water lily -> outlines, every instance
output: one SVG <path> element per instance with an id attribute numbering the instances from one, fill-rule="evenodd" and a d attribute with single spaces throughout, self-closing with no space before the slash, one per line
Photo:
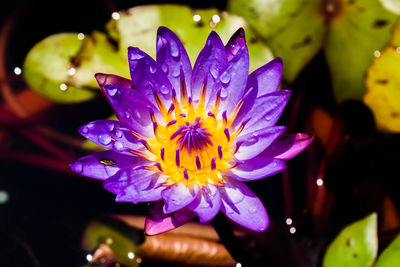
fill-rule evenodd
<path id="1" fill-rule="evenodd" d="M 286 135 L 284 126 L 275 126 L 290 96 L 290 90 L 278 90 L 282 68 L 281 58 L 276 58 L 249 75 L 249 58 L 243 29 L 239 29 L 225 46 L 216 32 L 211 32 L 193 67 L 181 42 L 173 32 L 164 27 L 159 27 L 157 35 L 157 57 L 156 61 L 138 48 L 130 47 L 128 53 L 131 80 L 112 75 L 96 74 L 96 78 L 104 94 L 115 111 L 118 121 L 108 120 L 93 121 L 81 127 L 79 131 L 83 136 L 108 150 L 103 151 L 78 159 L 71 164 L 71 169 L 80 174 L 104 181 L 104 187 L 117 195 L 116 202 L 153 202 L 145 227 L 146 234 L 153 235 L 173 229 L 198 216 L 200 222 L 210 222 L 220 210 L 230 219 L 243 226 L 256 231 L 263 231 L 268 227 L 269 221 L 267 213 L 261 201 L 243 182 L 268 177 L 285 169 L 285 161 L 301 152 L 312 141 L 312 136 L 305 134 Z"/>

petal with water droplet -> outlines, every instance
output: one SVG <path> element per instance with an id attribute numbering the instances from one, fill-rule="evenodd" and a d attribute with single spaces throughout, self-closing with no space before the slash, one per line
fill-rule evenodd
<path id="1" fill-rule="evenodd" d="M 231 180 L 227 182 L 230 184 L 230 187 L 235 189 L 235 196 L 231 195 L 233 191 L 225 187 L 220 187 L 222 199 L 221 211 L 229 218 L 235 222 L 245 227 L 255 231 L 262 231 L 266 230 L 269 224 L 269 221 L 267 213 L 262 203 L 256 195 L 243 183 L 239 181 Z M 238 201 L 233 200 L 238 198 L 237 194 L 241 196 L 241 200 Z"/>
<path id="2" fill-rule="evenodd" d="M 257 97 L 262 96 L 266 94 L 272 93 L 277 91 L 281 80 L 282 70 L 282 58 L 276 58 L 256 70 L 249 75 L 246 87 L 246 92 L 251 88 L 257 91 Z"/>
<path id="3" fill-rule="evenodd" d="M 168 78 L 172 86 L 175 90 L 177 95 L 177 99 L 180 100 L 180 92 L 181 88 L 180 71 L 182 69 L 187 89 L 188 91 L 190 86 L 192 67 L 188 55 L 186 51 L 178 37 L 172 31 L 165 27 L 159 27 L 157 34 L 157 63 L 161 65 L 163 70 L 165 69 L 169 70 L 168 74 Z"/>
<path id="4" fill-rule="evenodd" d="M 131 202 L 135 203 L 142 202 L 157 201 L 161 199 L 161 191 L 165 189 L 161 184 L 165 181 L 165 177 L 162 176 L 157 172 L 152 171 L 141 168 L 137 168 L 133 169 L 127 169 L 119 172 L 112 177 L 106 180 L 103 185 L 109 191 L 117 195 L 116 201 L 121 202 Z"/>
<path id="5" fill-rule="evenodd" d="M 107 95 L 107 98 L 114 110 L 117 117 L 122 123 L 126 124 L 129 128 L 142 135 L 146 137 L 154 137 L 153 126 L 152 121 L 150 116 L 149 109 L 150 107 L 154 112 L 156 117 L 159 123 L 163 123 L 163 119 L 160 112 L 158 108 L 151 103 L 148 99 L 144 98 L 139 91 L 123 87 L 115 86 L 105 86 L 106 92 L 108 88 L 118 89 L 114 95 Z"/>
<path id="6" fill-rule="evenodd" d="M 284 133 L 286 127 L 282 126 L 275 126 L 273 127 L 269 127 L 257 130 L 253 132 L 242 135 L 235 140 L 237 144 L 241 144 L 238 150 L 234 155 L 236 159 L 241 160 L 247 160 L 255 157 L 266 149 L 280 136 Z"/>
<path id="7" fill-rule="evenodd" d="M 240 162 L 237 166 L 223 173 L 224 176 L 230 177 L 236 180 L 244 181 L 261 179 L 275 174 L 282 171 L 286 168 L 284 161 L 278 159 L 267 157 L 263 157 L 259 156 L 245 161 Z"/>
<path id="8" fill-rule="evenodd" d="M 209 110 L 214 102 L 214 100 L 218 90 L 220 89 L 220 82 L 218 78 L 220 73 L 226 68 L 227 59 L 224 46 L 218 34 L 213 31 L 210 34 L 208 38 L 205 46 L 200 53 L 195 63 L 193 70 L 191 82 L 191 93 L 192 99 L 196 100 L 200 98 L 200 94 L 203 87 L 204 82 L 206 82 L 207 88 L 205 96 L 206 109 Z"/>
<path id="9" fill-rule="evenodd" d="M 170 213 L 178 210 L 186 206 L 192 202 L 196 197 L 199 191 L 198 185 L 194 185 L 192 188 L 188 188 L 185 184 L 181 183 L 177 183 L 172 185 L 165 189 L 162 193 L 162 197 L 165 203 L 164 208 L 164 213 Z"/>
<path id="10" fill-rule="evenodd" d="M 172 86 L 166 74 L 162 70 L 161 65 L 144 52 L 139 49 L 135 47 L 128 47 L 128 54 L 129 64 L 132 81 L 138 94 L 147 99 L 155 106 L 157 106 L 153 91 L 159 95 L 165 106 L 169 106 L 172 102 L 171 103 L 172 91 Z M 166 94 L 161 92 L 159 89 L 163 87 L 167 88 L 169 92 Z M 151 68 L 153 72 L 150 71 Z"/>
<path id="11" fill-rule="evenodd" d="M 124 169 L 129 168 L 139 163 L 143 163 L 143 159 L 132 155 L 125 155 L 121 154 L 108 150 L 106 151 L 101 151 L 78 159 L 72 162 L 70 165 L 71 170 L 76 172 L 82 175 L 93 178 L 103 180 L 109 178 L 117 173 L 120 169 Z"/>
<path id="12" fill-rule="evenodd" d="M 259 97 L 255 99 L 253 105 L 246 105 L 246 102 L 243 106 L 236 117 L 232 126 L 234 128 L 241 124 L 243 121 L 247 121 L 243 131 L 240 133 L 243 135 L 257 130 L 275 125 L 284 109 L 286 104 L 289 99 L 291 91 L 289 90 L 281 90 L 276 92 Z"/>
<path id="13" fill-rule="evenodd" d="M 140 149 L 144 148 L 142 144 L 138 142 L 137 138 L 132 135 L 130 130 L 126 126 L 121 123 L 117 121 L 109 120 L 100 120 L 94 121 L 80 127 L 79 132 L 87 139 L 105 148 L 118 151 L 119 152 L 125 152 L 131 149 Z"/>
<path id="14" fill-rule="evenodd" d="M 199 193 L 192 203 L 190 203 L 187 207 L 197 214 L 201 222 L 208 222 L 216 216 L 220 209 L 221 203 L 221 199 L 220 194 L 216 186 L 212 185 L 213 184 L 209 184 L 204 186 L 199 192 Z"/>

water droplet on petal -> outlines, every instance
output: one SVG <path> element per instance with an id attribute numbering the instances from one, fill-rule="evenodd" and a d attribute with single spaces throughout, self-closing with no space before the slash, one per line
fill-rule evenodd
<path id="1" fill-rule="evenodd" d="M 115 126 L 114 122 L 111 121 L 107 121 L 104 126 L 107 131 L 112 132 L 114 130 Z"/>
<path id="2" fill-rule="evenodd" d="M 99 142 L 104 145 L 106 145 L 110 144 L 112 140 L 110 136 L 108 135 L 100 135 L 99 138 Z"/>
<path id="3" fill-rule="evenodd" d="M 107 91 L 110 97 L 111 96 L 112 97 L 113 96 L 117 93 L 118 89 L 116 88 L 109 88 Z"/>
<path id="4" fill-rule="evenodd" d="M 157 71 L 156 67 L 154 66 L 150 66 L 149 68 L 149 72 L 153 74 Z"/>
<path id="5" fill-rule="evenodd" d="M 168 94 L 169 93 L 169 89 L 164 85 L 162 85 L 160 89 L 161 93 L 164 94 Z"/>
<path id="6" fill-rule="evenodd" d="M 220 77 L 220 81 L 225 84 L 229 83 L 229 82 L 231 78 L 231 77 L 229 73 L 225 71 Z"/>
<path id="7" fill-rule="evenodd" d="M 81 162 L 75 162 L 72 167 L 72 169 L 76 172 L 81 173 L 83 170 L 83 166 Z"/>
<path id="8" fill-rule="evenodd" d="M 126 119 L 130 119 L 131 116 L 129 112 L 125 112 L 125 115 Z"/>
<path id="9" fill-rule="evenodd" d="M 135 117 L 137 120 L 141 120 L 142 116 L 142 115 L 139 109 L 136 109 L 135 112 Z"/>
<path id="10" fill-rule="evenodd" d="M 172 71 L 172 76 L 175 77 L 175 78 L 180 76 L 180 69 L 178 68 L 174 68 L 173 73 Z"/>
<path id="11" fill-rule="evenodd" d="M 226 89 L 224 88 L 221 89 L 220 97 L 223 99 L 227 97 L 228 93 Z"/>
<path id="12" fill-rule="evenodd" d="M 168 65 L 167 64 L 163 64 L 161 67 L 163 72 L 167 74 L 168 70 Z"/>
<path id="13" fill-rule="evenodd" d="M 89 132 L 89 128 L 86 126 L 82 126 L 81 128 L 81 132 L 85 134 L 87 134 Z"/>
<path id="14" fill-rule="evenodd" d="M 257 208 L 253 206 L 254 207 L 250 207 L 249 209 L 249 213 L 254 214 L 257 210 Z"/>
<path id="15" fill-rule="evenodd" d="M 177 42 L 170 42 L 170 51 L 172 56 L 174 57 L 178 57 L 179 55 L 179 49 L 177 44 L 175 43 Z"/>
<path id="16" fill-rule="evenodd" d="M 117 141 L 114 143 L 114 146 L 116 150 L 120 150 L 124 148 L 123 144 L 121 142 Z"/>
<path id="17" fill-rule="evenodd" d="M 122 131 L 118 130 L 115 132 L 115 134 L 117 138 L 121 138 L 122 136 Z"/>
<path id="18" fill-rule="evenodd" d="M 216 79 L 218 78 L 219 74 L 219 70 L 215 64 L 213 64 L 210 69 L 210 72 L 212 76 Z"/>
<path id="19" fill-rule="evenodd" d="M 258 132 L 253 132 L 253 136 L 256 137 L 258 136 Z"/>
<path id="20" fill-rule="evenodd" d="M 144 56 L 143 54 L 135 53 L 130 53 L 130 60 L 138 60 L 143 58 Z"/>

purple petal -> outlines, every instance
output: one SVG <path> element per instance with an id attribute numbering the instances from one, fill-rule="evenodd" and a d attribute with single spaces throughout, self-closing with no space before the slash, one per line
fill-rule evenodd
<path id="1" fill-rule="evenodd" d="M 188 208 L 195 212 L 198 216 L 201 222 L 208 222 L 216 216 L 220 209 L 221 203 L 221 199 L 220 194 L 216 186 L 210 184 L 203 187 L 193 202 L 188 205 Z"/>
<path id="2" fill-rule="evenodd" d="M 260 179 L 280 172 L 286 168 L 285 163 L 281 160 L 273 158 L 267 157 L 256 157 L 249 160 L 244 161 L 240 163 L 235 167 L 223 173 L 225 176 L 233 178 L 237 180 L 245 181 L 252 180 Z"/>
<path id="3" fill-rule="evenodd" d="M 184 79 L 188 90 L 189 88 L 191 79 L 191 75 L 192 69 L 190 61 L 186 51 L 178 37 L 172 31 L 165 27 L 159 27 L 157 34 L 157 62 L 161 67 L 162 71 L 166 74 L 172 86 L 176 92 L 177 98 L 180 102 L 181 86 L 180 72 L 182 68 Z"/>
<path id="4" fill-rule="evenodd" d="M 145 233 L 148 235 L 155 235 L 163 233 L 174 229 L 182 225 L 191 220 L 195 217 L 195 213 L 186 208 L 177 211 L 171 214 L 164 214 L 163 209 L 163 202 L 159 201 L 152 204 L 150 208 L 149 216 L 146 217 L 145 224 Z"/>
<path id="5" fill-rule="evenodd" d="M 234 58 L 229 62 L 227 67 L 222 73 L 219 78 L 222 84 L 221 99 L 219 110 L 224 111 L 226 110 L 229 114 L 235 107 L 240 100 L 243 95 L 244 90 L 247 82 L 249 66 L 249 58 L 247 46 L 243 46 L 238 52 Z"/>
<path id="6" fill-rule="evenodd" d="M 234 33 L 228 42 L 225 46 L 225 51 L 227 56 L 228 62 L 231 61 L 238 52 L 243 46 L 246 46 L 245 35 L 243 28 L 240 28 Z"/>
<path id="7" fill-rule="evenodd" d="M 164 213 L 170 213 L 178 210 L 186 206 L 192 202 L 196 197 L 199 191 L 198 185 L 194 185 L 192 188 L 188 188 L 185 184 L 181 183 L 175 183 L 165 189 L 162 193 L 162 197 L 165 203 L 164 208 Z"/>
<path id="8" fill-rule="evenodd" d="M 239 160 L 247 160 L 255 157 L 266 149 L 285 131 L 286 127 L 280 126 L 272 126 L 274 127 L 269 127 L 254 131 L 254 132 L 241 135 L 235 140 L 237 144 L 240 144 L 239 150 L 235 154 L 235 158 Z"/>
<path id="9" fill-rule="evenodd" d="M 139 49 L 134 47 L 128 47 L 128 57 L 132 81 L 138 94 L 147 99 L 155 106 L 158 106 L 153 92 L 157 93 L 161 99 L 163 103 L 167 108 L 171 105 L 172 101 L 172 86 L 166 75 L 162 70 L 161 66 L 154 61 L 151 57 Z"/>
<path id="10" fill-rule="evenodd" d="M 117 121 L 109 120 L 97 120 L 99 121 L 94 121 L 80 127 L 79 131 L 82 136 L 95 143 L 105 148 L 119 152 L 126 152 L 132 149 L 144 149 L 143 145 L 139 142 L 137 138 L 132 135 L 130 130 L 125 127 L 124 125 Z"/>
<path id="11" fill-rule="evenodd" d="M 269 224 L 269 221 L 267 213 L 262 203 L 259 199 L 244 183 L 237 181 L 231 180 L 233 181 L 229 181 L 229 187 L 221 187 L 220 190 L 222 198 L 222 202 L 221 209 L 224 214 L 229 218 L 235 222 L 245 227 L 255 231 L 265 231 Z"/>
<path id="12" fill-rule="evenodd" d="M 140 168 L 134 169 L 128 169 L 117 173 L 112 177 L 108 179 L 104 182 L 104 187 L 109 191 L 117 194 L 116 202 L 131 202 L 135 203 L 142 202 L 156 201 L 161 199 L 161 191 L 165 189 L 162 184 L 165 180 L 165 177 L 161 175 L 157 172 Z"/>
<path id="13" fill-rule="evenodd" d="M 116 115 L 120 121 L 128 125 L 131 129 L 140 134 L 146 137 L 154 137 L 153 127 L 153 123 L 148 109 L 152 109 L 154 112 L 158 121 L 163 121 L 162 117 L 158 109 L 151 102 L 141 96 L 139 91 L 116 86 L 105 86 L 105 93 L 108 97 L 110 103 L 114 110 Z"/>
<path id="14" fill-rule="evenodd" d="M 116 174 L 120 169 L 124 169 L 129 168 L 143 162 L 143 159 L 132 155 L 126 155 L 117 153 L 113 151 L 108 150 L 106 151 L 101 151 L 78 159 L 72 162 L 70 165 L 71 170 L 81 175 L 97 179 L 103 180 L 108 178 Z"/>
<path id="15" fill-rule="evenodd" d="M 247 84 L 246 91 L 253 87 L 257 92 L 257 97 L 276 92 L 279 86 L 281 78 L 282 72 L 282 59 L 278 57 L 270 61 L 270 62 L 254 71 L 249 75 Z"/>
<path id="16" fill-rule="evenodd" d="M 284 109 L 285 106 L 290 96 L 290 90 L 280 90 L 280 91 L 262 96 L 258 98 L 256 98 L 253 106 L 243 106 L 240 110 L 232 126 L 233 127 L 239 126 L 242 121 L 247 121 L 243 131 L 240 133 L 243 135 L 257 130 L 275 125 Z"/>
<path id="17" fill-rule="evenodd" d="M 104 92 L 105 88 L 105 86 L 110 85 L 115 86 L 119 86 L 128 88 L 132 88 L 133 85 L 131 80 L 127 79 L 114 75 L 108 74 L 98 73 L 94 75 L 99 85 L 103 92 Z"/>
<path id="18" fill-rule="evenodd" d="M 209 36 L 206 42 L 205 46 L 200 53 L 195 63 L 192 74 L 191 83 L 191 96 L 194 101 L 196 101 L 200 98 L 200 94 L 204 84 L 205 82 L 207 87 L 205 98 L 206 107 L 210 108 L 214 102 L 215 97 L 217 93 L 221 86 L 221 82 L 219 80 L 220 73 L 226 68 L 227 59 L 224 46 L 218 34 L 212 31 Z"/>
<path id="19" fill-rule="evenodd" d="M 298 134 L 286 135 L 282 137 L 277 140 L 260 155 L 264 156 L 273 157 L 278 159 L 285 160 L 292 158 L 304 150 L 312 141 L 314 137 L 310 135 L 302 133 L 296 133 Z"/>

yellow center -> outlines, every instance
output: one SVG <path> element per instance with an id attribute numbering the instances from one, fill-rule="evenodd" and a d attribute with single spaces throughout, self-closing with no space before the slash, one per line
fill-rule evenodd
<path id="1" fill-rule="evenodd" d="M 134 132 L 131 133 L 141 140 L 148 151 L 131 151 L 155 163 L 145 168 L 155 170 L 167 176 L 166 184 L 170 185 L 179 182 L 183 182 L 189 186 L 196 184 L 200 187 L 209 183 L 215 184 L 224 182 L 222 173 L 235 165 L 232 159 L 238 148 L 234 141 L 243 128 L 243 126 L 238 127 L 237 131 L 231 132 L 230 129 L 232 122 L 243 103 L 241 101 L 228 118 L 225 113 L 219 121 L 216 117 L 220 101 L 219 93 L 216 97 L 213 108 L 210 112 L 206 112 L 204 107 L 205 93 L 205 88 L 203 88 L 197 107 L 195 109 L 191 99 L 186 96 L 186 89 L 181 91 L 181 104 L 177 101 L 176 96 L 173 96 L 173 105 L 167 110 L 159 97 L 156 93 L 154 95 L 165 124 L 164 126 L 157 122 L 155 116 L 151 113 L 155 138 L 146 138 Z"/>

